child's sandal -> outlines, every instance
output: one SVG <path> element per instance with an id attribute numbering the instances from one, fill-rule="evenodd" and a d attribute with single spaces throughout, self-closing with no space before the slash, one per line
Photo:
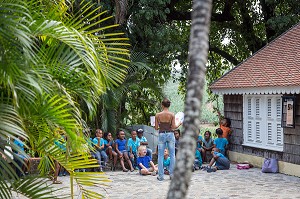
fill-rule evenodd
<path id="1" fill-rule="evenodd" d="M 57 180 L 53 181 L 53 184 L 62 184 L 62 182 Z"/>

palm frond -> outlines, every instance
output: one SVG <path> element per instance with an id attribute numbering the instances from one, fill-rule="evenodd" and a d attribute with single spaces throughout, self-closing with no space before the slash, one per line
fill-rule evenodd
<path id="1" fill-rule="evenodd" d="M 84 189 L 82 189 L 82 199 L 101 199 L 105 197 L 101 194 L 97 193 L 96 192 Z"/>
<path id="2" fill-rule="evenodd" d="M 62 190 L 60 189 L 56 189 L 54 190 L 49 184 L 49 182 L 47 185 L 47 179 L 43 178 L 40 178 L 39 176 L 28 176 L 26 177 L 18 179 L 20 180 L 14 181 L 11 185 L 13 191 L 28 197 L 32 199 L 46 199 L 59 198 L 54 195 L 53 194 L 57 191 Z"/>
<path id="3" fill-rule="evenodd" d="M 24 130 L 23 124 L 21 118 L 18 113 L 15 109 L 11 104 L 5 103 L 5 99 L 4 98 L 0 99 L 0 138 L 1 138 L 5 140 L 9 137 L 14 139 L 18 136 L 23 137 L 21 138 L 27 139 L 27 135 L 25 131 Z"/>

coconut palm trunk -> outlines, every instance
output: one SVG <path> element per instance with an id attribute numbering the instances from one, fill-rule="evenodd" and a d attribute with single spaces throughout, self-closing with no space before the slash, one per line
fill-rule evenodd
<path id="1" fill-rule="evenodd" d="M 195 158 L 196 140 L 198 136 L 200 121 L 203 89 L 205 82 L 205 75 L 208 51 L 209 46 L 208 42 L 209 38 L 209 30 L 212 4 L 212 0 L 193 0 L 192 22 L 189 46 L 189 69 L 187 87 L 187 92 L 185 102 L 185 120 L 183 124 L 183 137 L 180 141 L 180 144 L 176 159 L 176 163 L 174 172 L 174 176 L 171 182 L 167 198 L 172 199 L 179 199 L 186 198 L 187 191 L 189 186 L 192 172 L 193 163 Z"/>

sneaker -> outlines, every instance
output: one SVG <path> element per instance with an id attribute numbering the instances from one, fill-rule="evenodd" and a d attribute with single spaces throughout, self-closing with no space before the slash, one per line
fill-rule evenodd
<path id="1" fill-rule="evenodd" d="M 214 168 L 208 168 L 207 171 L 208 173 L 215 172 L 216 172 L 216 169 Z"/>
<path id="2" fill-rule="evenodd" d="M 165 179 L 162 177 L 157 176 L 157 180 L 162 181 Z"/>
<path id="3" fill-rule="evenodd" d="M 150 174 L 153 176 L 156 176 L 156 171 L 154 171 Z"/>

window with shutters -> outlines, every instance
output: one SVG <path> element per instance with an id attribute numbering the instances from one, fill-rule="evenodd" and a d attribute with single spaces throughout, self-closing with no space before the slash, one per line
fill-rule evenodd
<path id="1" fill-rule="evenodd" d="M 281 95 L 244 95 L 244 145 L 260 148 L 269 149 L 279 151 L 283 151 L 283 130 L 281 127 Z"/>

